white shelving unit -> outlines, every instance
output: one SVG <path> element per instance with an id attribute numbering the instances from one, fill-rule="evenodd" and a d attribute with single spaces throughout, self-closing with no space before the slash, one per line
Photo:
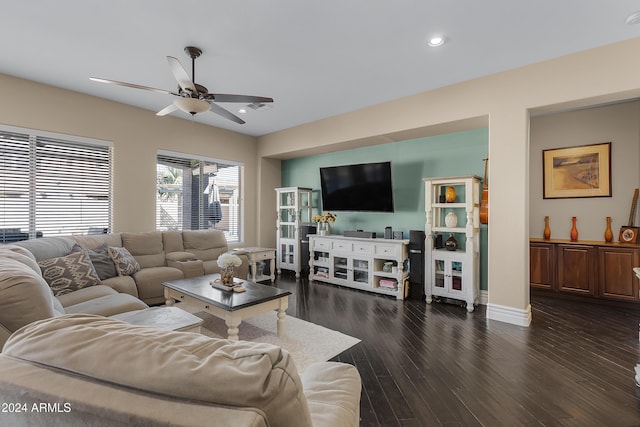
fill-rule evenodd
<path id="1" fill-rule="evenodd" d="M 275 189 L 277 196 L 277 220 L 276 224 L 277 236 L 277 249 L 276 263 L 278 275 L 283 270 L 290 270 L 295 272 L 296 278 L 299 278 L 302 266 L 301 259 L 301 242 L 300 227 L 303 225 L 311 225 L 312 211 L 312 189 L 299 187 L 284 187 Z"/>
<path id="2" fill-rule="evenodd" d="M 392 296 L 402 300 L 405 296 L 405 285 L 408 278 L 408 272 L 405 267 L 408 256 L 408 240 L 400 240 L 346 237 L 342 236 L 327 236 L 309 235 L 310 255 L 310 269 L 309 280 L 320 281 L 353 288 Z M 385 271 L 385 263 L 389 266 L 391 271 Z"/>
<path id="3" fill-rule="evenodd" d="M 479 176 L 463 176 L 423 179 L 425 186 L 426 235 L 425 262 L 425 284 L 426 302 L 431 304 L 433 296 L 465 301 L 468 312 L 472 312 L 479 295 L 479 212 L 481 192 Z M 457 240 L 458 247 L 455 251 L 435 247 L 435 238 L 438 234 L 442 235 L 443 244 L 451 235 Z M 455 201 L 448 203 L 440 199 L 445 196 L 447 187 L 454 187 L 456 195 Z M 451 211 L 457 218 L 457 225 L 448 227 L 445 218 Z"/>

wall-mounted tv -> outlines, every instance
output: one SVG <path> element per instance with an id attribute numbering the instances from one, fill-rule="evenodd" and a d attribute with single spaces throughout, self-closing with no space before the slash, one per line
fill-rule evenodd
<path id="1" fill-rule="evenodd" d="M 326 167 L 320 168 L 322 206 L 324 211 L 357 211 L 380 212 L 394 212 L 391 166 L 391 162 L 380 162 L 378 163 L 371 163 Z"/>

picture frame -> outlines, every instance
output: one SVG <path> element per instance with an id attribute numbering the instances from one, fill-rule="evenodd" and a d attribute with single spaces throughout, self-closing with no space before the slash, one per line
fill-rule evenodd
<path id="1" fill-rule="evenodd" d="M 611 142 L 597 144 L 551 149 L 543 150 L 543 199 L 603 197 L 611 197 L 612 193 L 611 176 Z"/>

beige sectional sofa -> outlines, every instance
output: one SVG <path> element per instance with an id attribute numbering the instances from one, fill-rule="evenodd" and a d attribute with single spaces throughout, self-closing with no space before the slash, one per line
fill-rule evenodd
<path id="1" fill-rule="evenodd" d="M 47 237 L 0 246 L 0 348 L 12 332 L 31 322 L 70 313 L 85 313 L 107 316 L 145 308 L 149 305 L 164 303 L 162 282 L 181 278 L 213 273 L 219 271 L 216 261 L 219 255 L 229 250 L 224 233 L 218 230 L 175 231 L 136 233 L 115 233 L 100 235 L 80 235 L 64 237 Z M 126 274 L 119 274 L 118 266 L 105 251 L 112 249 L 130 254 L 131 262 L 136 264 L 137 268 Z M 248 260 L 242 255 L 243 263 L 237 274 L 246 279 L 248 271 Z M 62 276 L 61 285 L 54 285 L 57 273 Z M 91 271 L 82 273 L 85 266 Z"/>
<path id="2" fill-rule="evenodd" d="M 18 409 L 0 415 L 1 425 L 60 426 L 116 426 L 147 425 L 216 426 L 351 427 L 359 425 L 360 377 L 354 366 L 335 362 L 326 362 L 310 365 L 300 377 L 289 354 L 278 347 L 268 344 L 210 338 L 196 333 L 172 332 L 140 326 L 132 326 L 120 321 L 92 315 L 66 315 L 53 319 L 32 323 L 13 334 L 6 344 L 0 358 L 0 401 L 22 405 Z"/>
<path id="3" fill-rule="evenodd" d="M 192 276 L 220 272 L 216 262 L 219 255 L 230 250 L 223 232 L 219 230 L 204 230 L 200 231 L 161 231 L 137 233 L 126 232 L 97 235 L 77 235 L 65 237 L 48 237 L 14 243 L 33 253 L 37 261 L 69 255 L 75 243 L 85 249 L 96 249 L 106 244 L 111 247 L 123 247 L 139 262 L 140 270 L 130 275 L 118 275 L 101 280 L 102 284 L 109 286 L 116 290 L 136 297 L 148 304 L 159 304 L 164 302 L 162 282 L 185 277 L 185 272 Z M 245 256 L 237 277 L 248 278 L 248 262 Z"/>

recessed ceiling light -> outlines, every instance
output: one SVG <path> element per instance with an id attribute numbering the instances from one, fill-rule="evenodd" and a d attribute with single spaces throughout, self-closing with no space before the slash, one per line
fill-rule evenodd
<path id="1" fill-rule="evenodd" d="M 247 112 L 246 109 L 240 109 L 239 108 L 238 113 L 243 114 L 245 114 Z"/>
<path id="2" fill-rule="evenodd" d="M 640 23 L 640 11 L 636 12 L 635 12 L 627 16 L 625 22 L 630 25 L 634 25 Z"/>
<path id="3" fill-rule="evenodd" d="M 444 37 L 434 37 L 430 39 L 428 43 L 428 46 L 432 47 L 436 47 L 442 45 L 444 42 Z"/>

